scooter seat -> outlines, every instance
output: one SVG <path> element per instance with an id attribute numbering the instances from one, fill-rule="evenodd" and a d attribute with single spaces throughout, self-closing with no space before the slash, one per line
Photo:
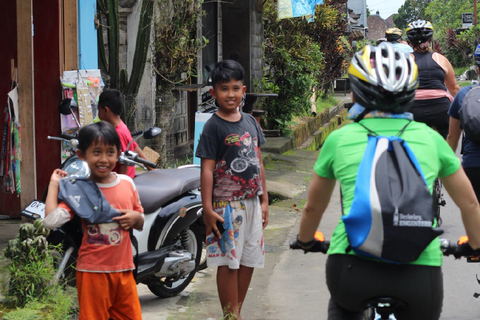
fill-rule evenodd
<path id="1" fill-rule="evenodd" d="M 171 169 L 159 169 L 150 171 L 139 175 L 134 179 L 145 214 L 152 213 L 171 200 L 185 193 L 190 190 L 195 189 L 200 187 L 200 169 L 195 167 L 191 168 Z"/>

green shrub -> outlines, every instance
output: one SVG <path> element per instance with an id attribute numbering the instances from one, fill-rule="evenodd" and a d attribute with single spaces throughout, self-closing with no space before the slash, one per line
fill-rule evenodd
<path id="1" fill-rule="evenodd" d="M 56 264 L 55 257 L 58 253 L 58 248 L 48 245 L 46 238 L 50 232 L 43 224 L 40 218 L 33 223 L 25 223 L 20 225 L 19 232 L 16 238 L 9 241 L 3 255 L 5 262 L 1 286 L 5 304 L 18 309 L 5 314 L 4 319 L 67 319 L 71 313 L 76 302 L 76 291 L 71 288 L 65 288 L 63 284 L 54 281 Z"/>

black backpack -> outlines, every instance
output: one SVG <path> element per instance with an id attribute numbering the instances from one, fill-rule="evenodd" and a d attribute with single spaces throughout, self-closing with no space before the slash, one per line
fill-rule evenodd
<path id="1" fill-rule="evenodd" d="M 466 95 L 463 100 L 459 114 L 461 124 L 461 128 L 463 129 L 466 136 L 469 140 L 476 142 L 480 142 L 480 90 L 480 86 L 476 86 L 471 89 Z"/>
<path id="2" fill-rule="evenodd" d="M 414 154 L 405 141 L 399 137 L 410 122 L 401 130 L 396 136 L 381 136 L 360 123 L 368 132 L 368 142 L 362 159 L 359 165 L 355 186 L 355 192 L 350 212 L 342 217 L 350 245 L 347 251 L 351 249 L 359 255 L 374 258 L 393 263 L 407 263 L 415 261 L 430 243 L 444 231 L 433 227 L 435 222 L 432 207 L 433 199 L 429 191 L 418 162 Z"/>

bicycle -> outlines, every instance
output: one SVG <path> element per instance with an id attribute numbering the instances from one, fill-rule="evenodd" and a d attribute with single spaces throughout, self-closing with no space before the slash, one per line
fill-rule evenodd
<path id="1" fill-rule="evenodd" d="M 363 318 L 365 320 L 390 320 L 395 319 L 394 314 L 396 309 L 406 307 L 406 303 L 399 299 L 393 297 L 381 296 L 365 301 L 363 304 L 365 308 Z M 480 262 L 480 257 L 476 256 L 469 256 L 467 252 L 459 251 L 459 243 L 453 242 L 443 238 L 439 238 L 440 243 L 440 247 L 444 256 L 448 256 L 454 254 L 457 258 L 462 256 L 467 257 L 467 262 Z M 297 240 L 290 241 L 290 249 L 295 250 L 302 249 L 306 253 L 311 252 L 321 252 L 326 254 L 329 248 L 330 242 L 324 238 L 323 233 L 316 231 L 313 245 L 309 250 L 304 250 L 298 245 Z"/>

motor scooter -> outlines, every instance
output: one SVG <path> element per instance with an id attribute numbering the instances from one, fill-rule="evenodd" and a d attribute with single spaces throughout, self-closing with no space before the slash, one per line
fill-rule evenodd
<path id="1" fill-rule="evenodd" d="M 147 285 L 151 292 L 162 298 L 175 296 L 185 289 L 194 277 L 200 263 L 205 235 L 205 227 L 202 220 L 202 206 L 200 192 L 200 170 L 198 166 L 184 166 L 177 169 L 156 169 L 140 174 L 134 179 L 144 211 L 145 219 L 142 232 L 134 229 L 133 234 L 138 244 L 133 251 L 136 258 L 136 281 Z M 62 246 L 63 257 L 58 264 L 57 280 L 63 278 L 67 280 L 69 284 L 74 284 L 74 268 L 83 235 L 80 218 L 76 218 L 57 229 L 52 230 L 46 241 L 52 244 Z M 61 168 L 70 175 L 85 176 L 85 163 L 73 155 L 62 164 Z M 155 164 L 140 158 L 136 152 L 126 151 L 121 154 L 119 162 L 133 167 L 133 165 L 155 167 Z M 42 217 L 42 201 L 35 200 L 26 208 L 22 211 L 22 215 L 35 219 Z M 161 133 L 161 128 L 150 128 L 131 134 L 137 139 L 142 136 L 146 139 L 151 139 Z M 50 139 L 62 140 L 74 146 L 79 143 L 73 136 L 63 135 L 58 138 L 50 136 Z"/>

